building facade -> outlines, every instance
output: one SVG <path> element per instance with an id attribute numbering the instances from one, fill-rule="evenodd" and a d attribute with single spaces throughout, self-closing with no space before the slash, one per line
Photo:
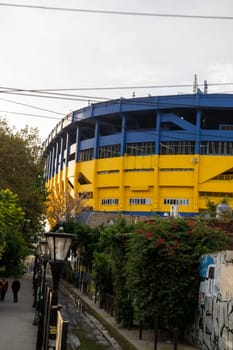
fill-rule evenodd
<path id="1" fill-rule="evenodd" d="M 48 189 L 55 193 L 67 193 L 72 197 L 78 196 L 83 202 L 84 206 L 98 212 L 112 212 L 136 215 L 169 215 L 194 216 L 206 208 L 207 198 L 218 204 L 223 198 L 227 198 L 229 204 L 233 207 L 233 94 L 197 94 L 162 96 L 151 96 L 139 98 L 111 100 L 94 104 L 73 112 L 60 121 L 44 143 L 45 176 Z"/>

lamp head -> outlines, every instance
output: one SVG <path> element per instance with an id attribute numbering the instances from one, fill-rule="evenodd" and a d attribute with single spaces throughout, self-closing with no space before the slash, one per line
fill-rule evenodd
<path id="1" fill-rule="evenodd" d="M 55 261 L 58 260 L 62 261 L 66 260 L 69 250 L 71 245 L 72 239 L 76 235 L 69 233 L 65 233 L 63 228 L 58 228 L 60 229 L 56 232 L 51 232 L 45 233 L 46 238 L 48 242 L 49 249 L 51 254 L 51 260 Z"/>

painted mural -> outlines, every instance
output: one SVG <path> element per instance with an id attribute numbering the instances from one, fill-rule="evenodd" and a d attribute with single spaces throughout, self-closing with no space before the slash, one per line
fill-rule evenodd
<path id="1" fill-rule="evenodd" d="M 225 251 L 214 254 L 203 256 L 200 263 L 200 279 L 199 302 L 199 308 L 198 337 L 199 349 L 204 350 L 233 350 L 233 251 Z"/>

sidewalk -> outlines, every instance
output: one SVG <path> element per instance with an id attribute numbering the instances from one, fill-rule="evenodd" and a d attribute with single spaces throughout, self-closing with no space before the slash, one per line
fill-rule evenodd
<path id="1" fill-rule="evenodd" d="M 154 334 L 153 330 L 143 330 L 142 335 L 142 340 L 139 339 L 139 330 L 129 330 L 123 327 L 116 323 L 115 319 L 109 314 L 99 307 L 97 303 L 95 303 L 87 296 L 83 294 L 76 288 L 69 285 L 69 289 L 73 295 L 77 295 L 77 298 L 81 299 L 85 306 L 91 310 L 90 312 L 94 314 L 98 314 L 102 319 L 110 328 L 114 328 L 121 338 L 125 339 L 128 343 L 130 345 L 130 349 L 134 348 L 136 350 L 154 350 Z M 173 350 L 173 344 L 168 341 L 163 343 L 158 343 L 157 348 L 159 350 Z M 177 350 L 197 350 L 198 348 L 183 344 L 178 343 Z"/>
<path id="2" fill-rule="evenodd" d="M 16 303 L 13 302 L 13 296 L 11 288 L 11 280 L 9 280 L 9 285 L 7 293 L 5 297 L 5 301 L 0 303 L 0 348 L 6 350 L 32 350 L 36 348 L 36 343 L 37 327 L 32 325 L 34 317 L 34 308 L 32 307 L 33 303 L 32 276 L 26 275 L 20 280 L 21 286 L 20 290 L 18 294 L 18 302 Z"/>

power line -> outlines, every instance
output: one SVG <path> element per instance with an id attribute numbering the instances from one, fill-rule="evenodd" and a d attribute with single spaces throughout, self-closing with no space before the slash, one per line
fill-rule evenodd
<path id="1" fill-rule="evenodd" d="M 90 99 L 94 102 L 99 102 L 99 101 L 98 97 L 97 99 L 91 97 L 79 98 L 59 96 L 54 95 L 48 95 L 50 94 L 45 92 L 44 95 L 43 95 L 36 93 L 27 93 L 26 90 L 18 91 L 20 92 L 9 90 L 0 90 L 0 93 L 3 94 L 17 95 L 31 97 L 35 97 L 53 99 L 78 101 L 89 101 Z M 101 98 L 102 101 L 105 98 Z"/>
<path id="2" fill-rule="evenodd" d="M 47 112 L 56 114 L 60 115 L 65 116 L 65 113 L 62 113 L 46 109 L 35 106 L 30 105 L 23 103 L 12 100 L 7 99 L 3 98 L 0 98 L 0 100 L 6 101 L 12 103 L 16 104 L 21 105 L 35 109 L 40 110 Z"/>
<path id="3" fill-rule="evenodd" d="M 151 85 L 131 86 L 119 86 L 99 87 L 83 87 L 75 88 L 55 89 L 48 89 L 42 90 L 44 89 L 36 90 L 34 90 L 39 92 L 60 91 L 78 91 L 105 90 L 121 90 L 140 89 L 150 89 L 169 88 L 174 88 L 189 87 L 193 87 L 193 84 L 180 84 L 176 85 Z M 233 85 L 233 83 L 229 84 L 232 85 Z"/>
<path id="4" fill-rule="evenodd" d="M 177 18 L 179 18 L 200 19 L 215 20 L 233 20 L 233 16 L 220 16 L 200 15 L 177 14 L 165 13 L 153 13 L 145 12 L 123 11 L 108 10 L 88 9 L 73 8 L 61 7 L 44 6 L 34 5 L 17 4 L 13 3 L 11 4 L 5 3 L 0 3 L 0 6 L 10 7 L 25 8 L 45 10 L 56 11 L 68 12 L 89 13 L 95 14 L 114 15 L 138 16 L 151 17 Z"/>
<path id="5" fill-rule="evenodd" d="M 60 93 L 52 92 L 54 90 L 45 90 L 47 89 L 42 90 L 28 89 L 14 88 L 4 87 L 0 87 L 0 93 L 16 94 L 18 93 L 22 94 L 26 96 L 35 96 L 27 93 L 31 93 L 35 94 L 42 93 L 49 96 L 40 95 L 36 95 L 36 96 L 41 97 L 56 98 L 60 97 L 62 99 L 64 97 L 74 97 L 74 100 L 80 100 L 80 99 L 85 101 L 90 99 L 95 100 L 103 100 L 107 99 L 103 97 L 78 95 L 64 93 Z M 62 89 L 59 90 L 62 91 Z M 64 98 L 64 99 L 68 99 L 66 98 Z"/>
<path id="6" fill-rule="evenodd" d="M 22 92 L 21 96 L 31 96 L 30 94 L 22 93 L 25 92 L 31 91 L 36 93 L 41 91 L 51 93 L 48 91 L 60 91 L 67 90 L 65 91 L 74 90 L 90 90 L 94 89 L 98 90 L 105 89 L 111 90 L 112 89 L 125 89 L 148 88 L 156 88 L 185 87 L 192 87 L 192 84 L 180 84 L 176 85 L 148 85 L 138 86 L 100 87 L 93 88 L 91 87 L 83 88 L 61 89 L 37 90 L 33 89 L 23 89 L 4 87 L 0 87 L 0 89 L 4 89 L 4 91 L 0 91 L 0 93 L 8 93 L 10 94 L 18 91 Z M 133 105 L 145 105 L 153 107 L 160 106 L 160 107 L 187 108 L 187 107 L 192 108 L 196 106 L 184 103 L 182 104 L 177 104 L 174 102 L 164 102 L 160 100 L 160 96 L 155 96 L 159 98 L 159 100 L 153 101 L 153 95 L 152 100 L 144 101 L 143 98 L 122 98 L 123 103 Z M 0 100 L 6 101 L 12 103 L 21 105 L 43 111 L 60 115 L 64 118 L 66 114 L 34 106 L 8 99 L 0 98 Z M 56 119 L 60 119 L 60 118 L 35 115 L 15 112 L 5 111 L 0 112 L 8 113 L 25 115 L 38 117 L 39 118 Z M 233 85 L 233 83 L 212 83 L 211 86 L 220 86 Z M 90 102 L 95 100 L 92 96 L 81 96 L 90 99 L 82 99 L 82 101 Z M 60 95 L 64 95 L 69 96 L 69 94 L 60 94 L 56 93 L 54 97 L 52 92 L 50 98 L 55 98 L 60 99 Z M 96 98 L 105 101 L 112 100 L 103 97 L 98 97 Z M 46 97 L 48 96 L 37 95 L 33 95 L 33 97 Z M 208 93 L 208 98 L 215 97 Z M 226 94 L 225 98 L 229 98 Z M 119 102 L 122 100 L 118 98 Z M 70 95 L 73 96 L 79 96 L 77 95 Z M 96 100 L 100 103 L 101 101 Z"/>
<path id="7" fill-rule="evenodd" d="M 94 87 L 88 87 L 66 88 L 44 89 L 21 89 L 5 87 L 0 87 L 0 89 L 4 89 L 7 91 L 2 91 L 4 92 L 8 92 L 7 90 L 14 91 L 41 93 L 48 93 L 63 91 L 86 91 L 97 90 L 95 91 L 102 90 L 120 90 L 143 89 L 149 89 L 172 88 L 193 88 L 193 84 L 170 84 L 166 85 L 146 85 L 124 86 L 116 86 Z M 56 93 L 56 95 L 60 96 L 82 97 L 88 99 L 107 99 L 103 97 L 75 95 L 67 94 L 58 94 Z M 229 86 L 233 85 L 233 81 L 228 83 L 208 83 L 208 86 Z M 203 84 L 199 84 L 197 85 L 201 87 L 205 85 Z"/>
<path id="8" fill-rule="evenodd" d="M 15 112 L 10 111 L 0 110 L 0 113 L 6 113 L 20 115 L 34 117 L 41 118 L 50 119 L 59 120 L 62 118 L 56 117 L 52 117 L 40 115 L 32 114 L 25 113 Z"/>

